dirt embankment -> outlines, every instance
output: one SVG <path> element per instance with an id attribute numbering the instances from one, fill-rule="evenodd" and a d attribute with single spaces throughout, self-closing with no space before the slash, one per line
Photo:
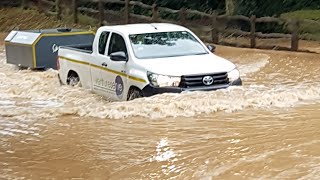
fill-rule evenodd
<path id="1" fill-rule="evenodd" d="M 75 24 L 72 22 L 72 18 L 65 18 L 62 20 L 58 20 L 53 16 L 47 16 L 43 13 L 39 13 L 39 11 L 33 9 L 23 10 L 20 8 L 3 8 L 5 9 L 0 9 L 0 32 L 9 32 L 15 29 L 21 29 L 19 30 L 30 29 L 44 29 L 53 28 L 64 27 L 83 28 L 87 29 L 91 27 L 86 24 Z"/>
<path id="2" fill-rule="evenodd" d="M 19 8 L 7 8 L 3 9 L 0 9 L 0 45 L 3 45 L 3 42 L 8 33 L 13 30 L 22 29 L 20 30 L 29 29 L 36 29 L 49 28 L 58 27 L 62 25 L 63 23 L 59 21 L 57 21 L 52 17 L 47 17 L 46 15 L 42 14 L 35 10 L 23 10 Z"/>
<path id="3" fill-rule="evenodd" d="M 3 46 L 4 44 L 4 40 L 7 35 L 7 33 L 0 33 L 0 46 Z"/>
<path id="4" fill-rule="evenodd" d="M 0 45 L 3 45 L 3 41 L 9 32 L 13 30 L 42 29 L 48 29 L 62 27 L 79 28 L 86 29 L 90 29 L 90 26 L 86 24 L 76 24 L 72 23 L 72 18 L 66 18 L 62 20 L 58 20 L 54 17 L 49 17 L 42 13 L 40 13 L 36 10 L 33 9 L 23 10 L 20 8 L 0 8 Z"/>

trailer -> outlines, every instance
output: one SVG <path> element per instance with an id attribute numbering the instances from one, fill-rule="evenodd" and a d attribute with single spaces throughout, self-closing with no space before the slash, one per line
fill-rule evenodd
<path id="1" fill-rule="evenodd" d="M 57 68 L 56 61 L 58 53 L 59 46 L 78 45 L 91 45 L 94 39 L 95 33 L 91 31 L 85 31 L 77 29 L 59 28 L 61 29 L 43 29 L 37 30 L 15 31 L 10 32 L 8 36 L 5 39 L 5 44 L 7 60 L 7 63 L 16 65 L 21 68 L 42 69 L 46 69 L 50 68 L 55 69 Z"/>

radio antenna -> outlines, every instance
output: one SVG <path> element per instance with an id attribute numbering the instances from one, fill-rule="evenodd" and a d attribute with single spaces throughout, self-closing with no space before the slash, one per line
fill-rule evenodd
<path id="1" fill-rule="evenodd" d="M 150 25 L 156 29 L 154 30 L 158 30 L 156 26 L 152 24 Z"/>

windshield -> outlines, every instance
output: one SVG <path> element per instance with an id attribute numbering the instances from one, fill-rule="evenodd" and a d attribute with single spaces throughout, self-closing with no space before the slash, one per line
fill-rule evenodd
<path id="1" fill-rule="evenodd" d="M 157 33 L 137 34 L 129 35 L 130 40 L 132 45 L 135 56 L 140 59 L 153 58 L 160 58 L 180 56 L 193 55 L 207 54 L 208 53 L 205 49 L 197 40 L 197 39 L 188 32 L 184 31 L 179 31 L 175 32 L 163 32 Z"/>

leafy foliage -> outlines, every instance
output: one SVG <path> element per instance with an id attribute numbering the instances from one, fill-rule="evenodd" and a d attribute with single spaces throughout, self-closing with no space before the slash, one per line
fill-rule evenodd
<path id="1" fill-rule="evenodd" d="M 298 10 L 309 9 L 319 9 L 320 7 L 320 0 L 266 0 L 262 1 L 258 0 L 238 0 L 236 1 L 237 5 L 237 14 L 245 15 L 247 16 L 254 15 L 252 14 L 259 16 L 257 17 L 266 16 L 278 16 L 283 13 L 285 12 L 289 12 Z"/>
<path id="2" fill-rule="evenodd" d="M 267 16 L 278 16 L 283 13 L 288 12 L 300 10 L 315 10 L 320 9 L 320 0 L 260 0 L 234 0 L 236 9 L 236 14 L 247 15 L 245 16 L 257 15 L 258 17 Z M 167 7 L 174 9 L 179 9 L 182 7 L 204 11 L 210 10 L 211 9 L 221 13 L 225 13 L 225 0 L 157 0 L 153 1 L 147 0 L 139 0 L 144 3 L 149 4 L 155 3 L 160 6 Z"/>

